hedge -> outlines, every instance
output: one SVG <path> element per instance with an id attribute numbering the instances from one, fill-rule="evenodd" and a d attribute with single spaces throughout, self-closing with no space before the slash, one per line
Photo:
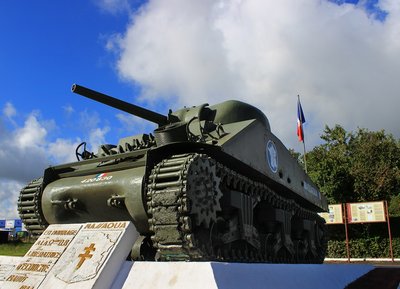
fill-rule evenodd
<path id="1" fill-rule="evenodd" d="M 370 238 L 349 240 L 350 254 L 350 258 L 390 258 L 389 239 L 380 237 L 374 237 Z M 328 243 L 327 258 L 347 258 L 346 244 L 345 240 L 329 240 Z M 393 252 L 394 258 L 400 258 L 400 238 L 396 238 L 392 240 Z"/>
<path id="2" fill-rule="evenodd" d="M 390 254 L 388 232 L 388 228 L 387 223 L 366 223 L 362 224 L 352 224 L 348 225 L 350 253 L 350 258 L 389 258 Z M 330 258 L 347 258 L 345 230 L 345 225 L 327 225 L 329 237 L 327 255 Z M 393 254 L 395 258 L 400 258 L 400 217 L 390 217 L 390 221 L 392 237 Z"/>

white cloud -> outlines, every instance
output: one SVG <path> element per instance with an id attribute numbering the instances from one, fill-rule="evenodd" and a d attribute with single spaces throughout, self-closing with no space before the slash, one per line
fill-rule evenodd
<path id="1" fill-rule="evenodd" d="M 14 139 L 16 142 L 17 147 L 23 149 L 31 147 L 36 148 L 44 143 L 47 132 L 46 128 L 39 123 L 36 116 L 32 114 L 28 116 L 25 122 L 24 127 L 17 129 L 14 134 Z"/>
<path id="2" fill-rule="evenodd" d="M 76 161 L 75 151 L 78 145 L 82 142 L 79 138 L 74 141 L 73 141 L 69 139 L 63 139 L 59 138 L 54 142 L 50 143 L 48 146 L 48 151 L 51 156 L 54 156 L 53 159 L 56 158 L 55 162 L 58 163 L 67 163 Z"/>
<path id="3" fill-rule="evenodd" d="M 100 145 L 106 143 L 105 139 L 105 135 L 109 132 L 110 128 L 109 127 L 105 127 L 103 128 L 96 128 L 91 130 L 89 136 L 89 144 L 91 148 L 91 150 L 95 153 L 97 153 L 97 150 Z"/>
<path id="4" fill-rule="evenodd" d="M 1 180 L 0 178 L 1 183 L 0 190 L 0 219 L 7 219 L 18 218 L 17 207 L 17 202 L 20 191 L 24 185 L 23 183 L 17 181 L 9 180 Z"/>
<path id="5" fill-rule="evenodd" d="M 127 0 L 97 0 L 93 2 L 104 12 L 106 12 L 112 14 L 118 14 L 124 12 L 128 12 L 132 9 L 130 9 L 129 1 Z"/>
<path id="6" fill-rule="evenodd" d="M 93 128 L 98 126 L 101 121 L 101 120 L 97 112 L 87 112 L 89 111 L 85 109 L 84 111 L 80 112 L 80 124 L 86 129 L 84 130 L 89 130 Z"/>
<path id="7" fill-rule="evenodd" d="M 238 80 L 236 71 L 230 69 L 225 57 L 225 51 L 222 45 L 223 36 L 214 26 L 215 15 L 208 9 L 213 1 L 150 1 L 147 7 L 135 17 L 135 24 L 130 26 L 125 36 L 119 43 L 123 53 L 118 64 L 119 69 L 123 77 L 139 82 L 145 89 L 145 98 L 154 98 L 178 95 L 180 102 L 184 104 L 183 98 L 189 99 L 194 98 L 198 101 L 205 101 L 211 97 L 221 99 L 226 94 L 234 94 L 240 87 L 234 80 Z"/>
<path id="8" fill-rule="evenodd" d="M 6 117 L 10 119 L 14 117 L 16 114 L 16 110 L 12 103 L 8 102 L 5 105 L 4 109 L 3 107 L 3 113 Z"/>
<path id="9" fill-rule="evenodd" d="M 0 180 L 10 180 L 22 182 L 25 182 L 42 174 L 44 169 L 49 163 L 47 162 L 45 146 L 45 138 L 47 134 L 46 130 L 39 122 L 34 113 L 29 115 L 25 121 L 24 126 L 16 128 L 15 130 L 11 132 L 5 129 L 0 132 L 0 163 L 2 164 L 0 167 Z"/>
<path id="10" fill-rule="evenodd" d="M 120 121 L 121 125 L 120 127 L 121 133 L 122 131 L 124 135 L 127 135 L 131 133 L 139 133 L 137 132 L 147 133 L 152 132 L 155 128 L 156 130 L 156 125 L 144 119 L 132 115 L 121 113 L 117 113 L 116 118 Z"/>
<path id="11" fill-rule="evenodd" d="M 365 11 L 362 5 L 344 4 L 340 6 L 324 0 L 274 1 L 257 0 L 239 1 L 151 0 L 138 12 L 124 34 L 114 43 L 120 50 L 118 68 L 122 77 L 143 86 L 143 98 L 154 101 L 167 98 L 176 101 L 176 108 L 185 105 L 196 105 L 207 101 L 211 104 L 228 99 L 239 99 L 257 106 L 265 112 L 270 121 L 273 132 L 290 147 L 297 147 L 296 130 L 296 95 L 300 94 L 307 121 L 306 126 L 306 140 L 315 146 L 325 124 L 331 125 L 338 123 L 351 130 L 361 127 L 377 130 L 383 128 L 399 137 L 398 116 L 400 83 L 397 79 L 400 74 L 400 58 L 398 54 L 400 46 L 400 2 L 396 0 L 384 0 L 379 6 L 389 13 L 384 22 L 377 21 Z"/>
<path id="12" fill-rule="evenodd" d="M 63 106 L 63 109 L 67 115 L 70 115 L 74 113 L 75 111 L 75 109 L 70 105 L 65 105 L 67 106 Z"/>

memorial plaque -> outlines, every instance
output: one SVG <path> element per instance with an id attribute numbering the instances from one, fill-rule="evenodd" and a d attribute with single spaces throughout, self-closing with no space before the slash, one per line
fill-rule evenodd
<path id="1" fill-rule="evenodd" d="M 84 224 L 82 228 L 74 239 L 71 244 L 61 257 L 43 282 L 40 288 L 46 289 L 61 288 L 109 288 L 131 249 L 137 236 L 134 226 L 129 222 L 119 222 L 91 223 Z"/>
<path id="2" fill-rule="evenodd" d="M 22 257 L 8 256 L 0 256 L 0 289 L 3 282 L 9 274 L 13 271 L 15 267 L 20 261 Z"/>
<path id="3" fill-rule="evenodd" d="M 1 289 L 9 289 L 13 288 L 20 289 L 33 289 L 38 288 L 48 273 L 74 238 L 82 226 L 82 224 L 72 224 L 68 225 L 51 225 L 47 228 L 17 265 L 16 265 L 14 269 L 5 279 L 2 285 Z"/>
<path id="4" fill-rule="evenodd" d="M 381 202 L 372 202 L 356 203 L 352 203 L 346 204 L 347 210 L 347 215 L 348 223 L 359 223 L 382 222 L 386 222 L 384 202 L 380 201 Z"/>
<path id="5" fill-rule="evenodd" d="M 328 208 L 328 213 L 324 212 L 325 213 L 319 213 L 319 215 L 325 219 L 327 225 L 328 224 L 342 224 L 344 223 L 342 211 L 342 205 L 340 204 L 336 204 L 332 205 L 329 205 Z"/>
<path id="6" fill-rule="evenodd" d="M 2 280 L 3 282 L 7 276 L 12 272 L 16 265 L 10 264 L 0 264 L 0 285 L 2 284 Z"/>

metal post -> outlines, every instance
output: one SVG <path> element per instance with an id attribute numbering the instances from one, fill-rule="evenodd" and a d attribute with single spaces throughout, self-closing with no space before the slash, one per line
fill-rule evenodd
<path id="1" fill-rule="evenodd" d="M 345 227 L 346 243 L 346 249 L 347 253 L 348 263 L 350 263 L 350 254 L 349 241 L 348 230 L 347 213 L 347 203 L 345 203 L 344 205 L 343 203 L 344 209 L 344 221 Z"/>
<path id="2" fill-rule="evenodd" d="M 388 229 L 389 240 L 390 250 L 390 256 L 392 260 L 393 263 L 394 261 L 393 249 L 392 242 L 392 237 L 391 233 L 390 220 L 388 210 L 388 204 L 386 200 L 384 201 L 385 209 L 385 213 L 387 221 Z"/>
<path id="3" fill-rule="evenodd" d="M 305 172 L 308 173 L 307 169 L 306 154 L 305 142 L 305 138 L 303 136 L 303 147 L 304 155 L 303 153 L 304 159 Z"/>

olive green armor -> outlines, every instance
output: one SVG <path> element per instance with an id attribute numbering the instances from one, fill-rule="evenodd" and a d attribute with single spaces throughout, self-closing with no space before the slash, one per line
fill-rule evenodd
<path id="1" fill-rule="evenodd" d="M 141 134 L 120 139 L 117 145 L 101 145 L 97 153 L 87 151 L 85 142 L 76 149 L 77 162 L 52 166 L 45 170 L 43 177 L 33 181 L 21 190 L 18 205 L 19 213 L 28 230 L 39 235 L 49 224 L 130 220 L 140 235 L 132 249 L 131 256 L 136 260 L 192 261 L 205 260 L 244 262 L 267 262 L 320 263 L 324 260 L 327 244 L 325 222 L 316 212 L 327 211 L 327 201 L 282 143 L 271 131 L 268 119 L 259 109 L 243 102 L 231 100 L 211 106 L 207 104 L 182 109 L 162 115 L 78 85 L 72 86 L 74 92 L 158 124 L 158 128 L 149 134 Z"/>

